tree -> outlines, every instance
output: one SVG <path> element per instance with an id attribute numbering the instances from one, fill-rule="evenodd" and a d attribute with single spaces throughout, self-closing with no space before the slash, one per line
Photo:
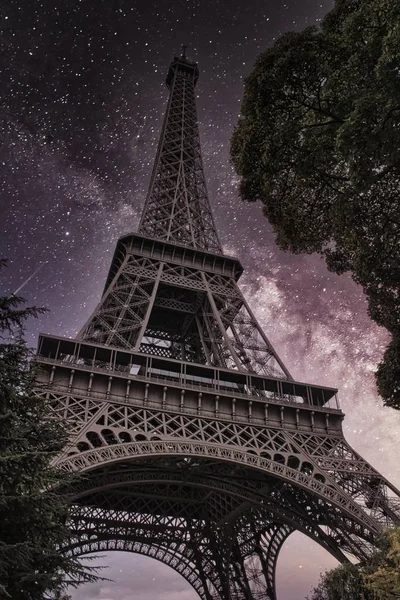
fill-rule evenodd
<path id="1" fill-rule="evenodd" d="M 386 400 L 386 404 L 399 408 L 400 382 L 400 336 L 396 336 L 392 341 L 387 348 L 385 352 L 384 357 L 378 368 L 376 376 L 379 393 Z"/>
<path id="2" fill-rule="evenodd" d="M 373 596 L 367 592 L 362 574 L 357 566 L 350 563 L 346 563 L 328 572 L 321 576 L 319 585 L 312 592 L 312 596 L 307 600 L 373 600 Z"/>
<path id="3" fill-rule="evenodd" d="M 62 449 L 67 439 L 67 430 L 65 424 L 52 418 L 51 409 L 46 400 L 32 394 L 35 378 L 35 369 L 31 361 L 31 354 L 23 339 L 23 327 L 28 317 L 37 315 L 41 311 L 35 308 L 23 308 L 22 299 L 12 295 L 7 297 L 0 297 L 0 598 L 10 600 L 43 600 L 50 597 L 59 600 L 64 597 L 67 584 L 98 580 L 95 569 L 82 566 L 78 559 L 64 555 L 59 551 L 60 547 L 68 545 L 69 533 L 67 520 L 69 508 L 64 496 L 58 492 L 59 487 L 67 483 L 66 475 L 52 466 L 51 461 Z M 6 263 L 0 260 L 0 267 Z"/>
<path id="4" fill-rule="evenodd" d="M 348 563 L 340 566 L 322 575 L 318 586 L 313 589 L 311 597 L 307 600 L 393 600 L 400 597 L 400 527 L 386 530 L 378 541 L 377 549 L 369 558 L 357 565 Z"/>
<path id="5" fill-rule="evenodd" d="M 262 200 L 265 215 L 274 227 L 279 247 L 295 253 L 319 253 L 325 257 L 329 269 L 339 274 L 349 271 L 356 282 L 362 285 L 367 297 L 371 317 L 392 334 L 393 342 L 377 372 L 378 387 L 386 404 L 400 409 L 399 357 L 393 356 L 400 343 L 400 150 L 398 139 L 400 124 L 400 79 L 397 74 L 400 61 L 400 4 L 391 0 L 337 0 L 334 9 L 328 13 L 319 28 L 311 27 L 299 33 L 289 33 L 283 36 L 257 60 L 253 71 L 246 81 L 241 118 L 232 137 L 231 154 L 234 166 L 241 179 L 240 192 L 242 198 L 249 201 Z"/>
<path id="6" fill-rule="evenodd" d="M 365 576 L 365 581 L 367 589 L 374 593 L 376 598 L 380 600 L 392 600 L 396 598 L 400 598 L 400 526 L 395 529 L 386 531 L 382 539 L 381 546 L 382 548 L 378 563 L 371 568 Z"/>

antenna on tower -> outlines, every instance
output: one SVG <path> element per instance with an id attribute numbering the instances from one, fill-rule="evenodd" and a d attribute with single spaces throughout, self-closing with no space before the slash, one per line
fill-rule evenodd
<path id="1" fill-rule="evenodd" d="M 186 59 L 186 51 L 188 47 L 187 45 L 182 44 L 181 47 L 182 51 L 181 58 Z"/>

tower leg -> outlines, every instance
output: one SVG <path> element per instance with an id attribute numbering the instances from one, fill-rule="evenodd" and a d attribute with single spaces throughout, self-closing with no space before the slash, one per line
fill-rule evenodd
<path id="1" fill-rule="evenodd" d="M 278 524 L 272 524 L 260 537 L 260 550 L 259 557 L 266 582 L 267 592 L 267 596 L 269 600 L 277 600 L 276 587 L 276 569 L 279 553 L 284 542 L 293 530 L 288 525 L 276 523 Z"/>

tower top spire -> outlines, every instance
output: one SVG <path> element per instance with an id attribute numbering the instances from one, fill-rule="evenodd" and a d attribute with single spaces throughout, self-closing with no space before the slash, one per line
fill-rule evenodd
<path id="1" fill-rule="evenodd" d="M 198 80 L 199 75 L 199 71 L 197 63 L 188 59 L 186 55 L 186 51 L 189 46 L 183 45 L 181 47 L 181 56 L 175 56 L 170 64 L 166 79 L 166 84 L 168 88 L 170 88 L 175 77 L 179 74 L 181 75 L 184 74 L 192 80 L 194 87 Z"/>
<path id="2" fill-rule="evenodd" d="M 169 100 L 160 137 L 157 153 L 148 193 L 139 228 L 141 234 L 211 252 L 223 253 L 214 224 L 208 197 L 203 169 L 195 100 L 195 88 L 199 73 L 197 63 L 187 59 L 186 52 L 187 46 L 182 45 L 182 54 L 173 58 L 169 68 L 166 83 L 170 91 Z"/>

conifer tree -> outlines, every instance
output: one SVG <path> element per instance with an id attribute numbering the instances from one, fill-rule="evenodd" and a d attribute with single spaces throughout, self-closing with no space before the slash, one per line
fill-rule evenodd
<path id="1" fill-rule="evenodd" d="M 39 395 L 33 393 L 35 382 L 35 368 L 30 351 L 24 340 L 24 325 L 29 317 L 35 317 L 43 310 L 24 307 L 22 299 L 13 295 L 0 297 L 0 600 L 43 600 L 47 598 L 63 599 L 68 584 L 76 586 L 81 582 L 96 581 L 98 577 L 94 568 L 83 566 L 77 558 L 70 557 L 60 552 L 60 548 L 68 546 L 69 535 L 68 518 L 69 507 L 66 498 L 59 490 L 67 484 L 66 475 L 52 466 L 52 460 L 61 451 L 67 440 L 67 429 L 65 424 L 58 419 L 54 419 L 48 401 Z M 4 267 L 6 261 L 0 261 L 0 267 Z"/>

